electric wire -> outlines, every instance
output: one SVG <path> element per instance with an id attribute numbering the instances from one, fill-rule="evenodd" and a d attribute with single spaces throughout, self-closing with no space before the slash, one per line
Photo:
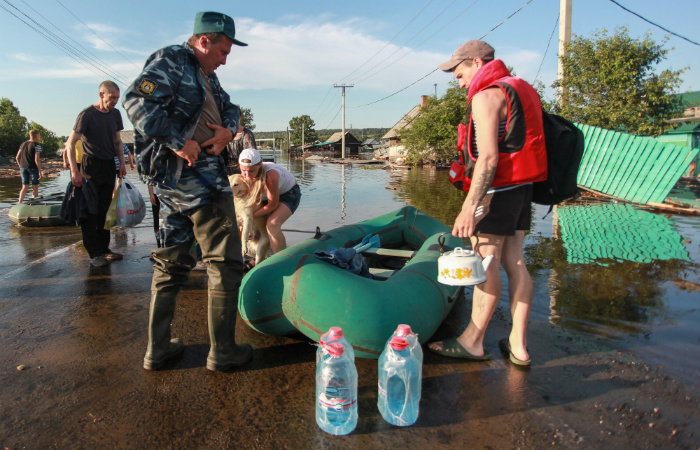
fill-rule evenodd
<path id="1" fill-rule="evenodd" d="M 110 78 L 118 78 L 102 69 L 91 62 L 82 60 L 79 55 L 75 55 L 75 52 L 66 47 L 65 43 L 60 42 L 60 39 L 53 38 L 35 27 L 1 4 L 0 7 L 13 16 L 32 29 L 38 34 L 50 42 L 60 50 L 73 59 L 79 64 L 84 66 L 93 73 L 99 76 L 105 75 Z M 3 1 L 15 8 L 17 8 L 6 0 Z M 127 81 L 125 84 L 129 84 Z"/>
<path id="2" fill-rule="evenodd" d="M 549 39 L 541 62 L 535 77 L 534 80 L 537 81 L 542 67 L 546 57 L 553 37 L 558 25 L 560 17 L 558 13 L 555 23 L 555 24 Z"/>
<path id="3" fill-rule="evenodd" d="M 624 10 L 636 16 L 644 21 L 661 29 L 677 37 L 687 41 L 695 45 L 700 46 L 700 43 L 696 42 L 676 33 L 653 22 L 649 20 L 637 13 L 625 7 L 616 1 L 614 0 L 609 0 Z"/>
<path id="4" fill-rule="evenodd" d="M 398 32 L 376 53 L 357 68 L 343 78 L 343 80 L 348 78 L 358 71 L 378 55 L 398 37 L 415 19 L 419 17 L 422 13 L 434 0 L 429 0 L 419 12 Z M 324 98 L 316 109 L 317 112 L 322 106 L 328 97 L 328 96 L 333 89 L 334 88 L 330 87 Z M 328 110 L 332 105 L 330 102 L 322 111 L 320 115 L 322 117 L 326 115 Z"/>
<path id="5" fill-rule="evenodd" d="M 329 123 L 324 129 L 330 129 L 331 124 L 332 124 L 337 117 L 341 110 L 342 110 L 342 105 L 338 110 L 333 118 Z"/>
<path id="6" fill-rule="evenodd" d="M 378 51 L 361 65 L 352 72 L 343 78 L 343 80 L 348 78 L 363 67 L 378 55 L 400 35 L 415 19 L 419 17 L 426 8 L 431 4 L 433 0 L 429 0 L 427 4 L 397 33 Z"/>
<path id="7" fill-rule="evenodd" d="M 378 103 L 396 95 L 423 80 L 435 72 L 439 70 L 439 68 L 436 68 L 424 76 L 399 90 L 391 94 L 380 99 L 366 104 L 356 106 L 352 106 L 348 108 L 359 108 L 369 106 Z M 523 9 L 534 0 L 529 0 L 523 5 L 486 33 L 479 39 L 482 39 L 494 31 L 515 15 Z"/>
<path id="8" fill-rule="evenodd" d="M 52 26 L 71 41 L 83 51 L 76 49 L 76 51 L 82 52 L 84 57 L 88 60 L 90 56 L 103 65 L 108 65 L 108 64 L 88 49 L 78 42 L 56 25 L 29 4 L 24 0 L 20 0 L 38 16 Z M 109 69 L 124 80 L 129 78 L 119 72 L 115 69 Z M 74 49 L 76 47 L 70 46 Z"/>
<path id="9" fill-rule="evenodd" d="M 458 14 L 451 20 L 442 27 L 409 51 L 400 56 L 399 57 L 376 72 L 373 73 L 362 79 L 357 80 L 358 84 L 370 78 L 377 75 L 382 72 L 413 52 L 431 39 L 436 35 L 441 32 L 453 22 L 479 2 L 481 0 L 476 0 L 467 7 Z"/>
<path id="10" fill-rule="evenodd" d="M 409 43 L 418 36 L 428 27 L 433 23 L 449 9 L 457 0 L 454 0 L 446 7 L 436 16 L 427 24 L 400 47 L 390 54 L 386 59 L 390 58 L 400 51 L 404 49 L 408 43 Z M 349 83 L 355 83 L 361 78 L 376 68 L 384 64 L 384 60 L 366 71 L 357 77 Z"/>
<path id="11" fill-rule="evenodd" d="M 90 27 L 84 22 L 68 8 L 59 0 L 55 1 L 65 9 L 74 17 L 96 36 L 106 44 L 113 50 L 118 54 L 123 57 L 126 61 L 132 64 L 136 69 L 140 70 L 141 67 L 129 59 L 98 34 Z"/>

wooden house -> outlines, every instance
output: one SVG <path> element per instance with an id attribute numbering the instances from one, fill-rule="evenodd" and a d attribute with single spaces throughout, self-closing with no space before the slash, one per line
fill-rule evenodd
<path id="1" fill-rule="evenodd" d="M 314 145 L 312 150 L 319 152 L 331 152 L 340 155 L 342 154 L 342 132 L 337 132 L 330 136 L 327 141 L 315 144 Z M 345 132 L 345 156 L 358 155 L 361 142 L 348 131 Z"/>

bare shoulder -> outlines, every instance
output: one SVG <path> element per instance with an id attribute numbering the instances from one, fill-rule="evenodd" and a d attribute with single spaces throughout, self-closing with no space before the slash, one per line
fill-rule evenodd
<path id="1" fill-rule="evenodd" d="M 498 120 L 505 120 L 507 113 L 507 102 L 506 97 L 502 90 L 496 87 L 492 87 L 481 91 L 474 95 L 472 102 L 474 114 L 477 115 L 493 116 L 498 115 Z"/>

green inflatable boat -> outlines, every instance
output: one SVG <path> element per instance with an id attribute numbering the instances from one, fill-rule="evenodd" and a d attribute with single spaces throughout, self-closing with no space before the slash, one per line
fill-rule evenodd
<path id="1" fill-rule="evenodd" d="M 445 225 L 423 212 L 409 206 L 356 224 L 344 226 L 316 236 L 284 250 L 265 260 L 244 277 L 239 293 L 239 310 L 244 321 L 261 333 L 277 335 L 291 335 L 300 332 L 315 341 L 332 326 L 341 326 L 345 336 L 353 346 L 358 357 L 378 358 L 386 341 L 401 323 L 409 324 L 423 342 L 430 338 L 450 310 L 461 288 L 443 285 L 437 282 L 438 268 L 437 260 L 441 253 L 438 241 L 439 236 L 450 231 Z M 361 277 L 317 258 L 313 252 L 333 248 L 352 248 L 368 236 L 377 234 L 370 241 L 375 243 L 378 235 L 380 247 L 373 246 L 363 251 L 375 279 Z M 462 241 L 447 233 L 443 252 L 462 245 Z"/>
<path id="2" fill-rule="evenodd" d="M 34 199 L 25 200 L 22 204 L 17 204 L 11 207 L 8 213 L 9 218 L 12 222 L 22 226 L 33 227 L 47 227 L 64 226 L 68 224 L 59 216 L 62 203 L 63 194 L 55 194 L 44 198 L 38 197 Z"/>

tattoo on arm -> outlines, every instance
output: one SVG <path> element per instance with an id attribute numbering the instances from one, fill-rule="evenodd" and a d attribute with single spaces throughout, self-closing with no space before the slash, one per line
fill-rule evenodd
<path id="1" fill-rule="evenodd" d="M 492 166 L 490 167 L 486 167 L 479 177 L 475 180 L 470 189 L 470 190 L 474 190 L 474 195 L 471 199 L 472 205 L 478 205 L 481 200 L 483 199 L 491 185 L 492 182 L 495 176 L 496 166 Z"/>

